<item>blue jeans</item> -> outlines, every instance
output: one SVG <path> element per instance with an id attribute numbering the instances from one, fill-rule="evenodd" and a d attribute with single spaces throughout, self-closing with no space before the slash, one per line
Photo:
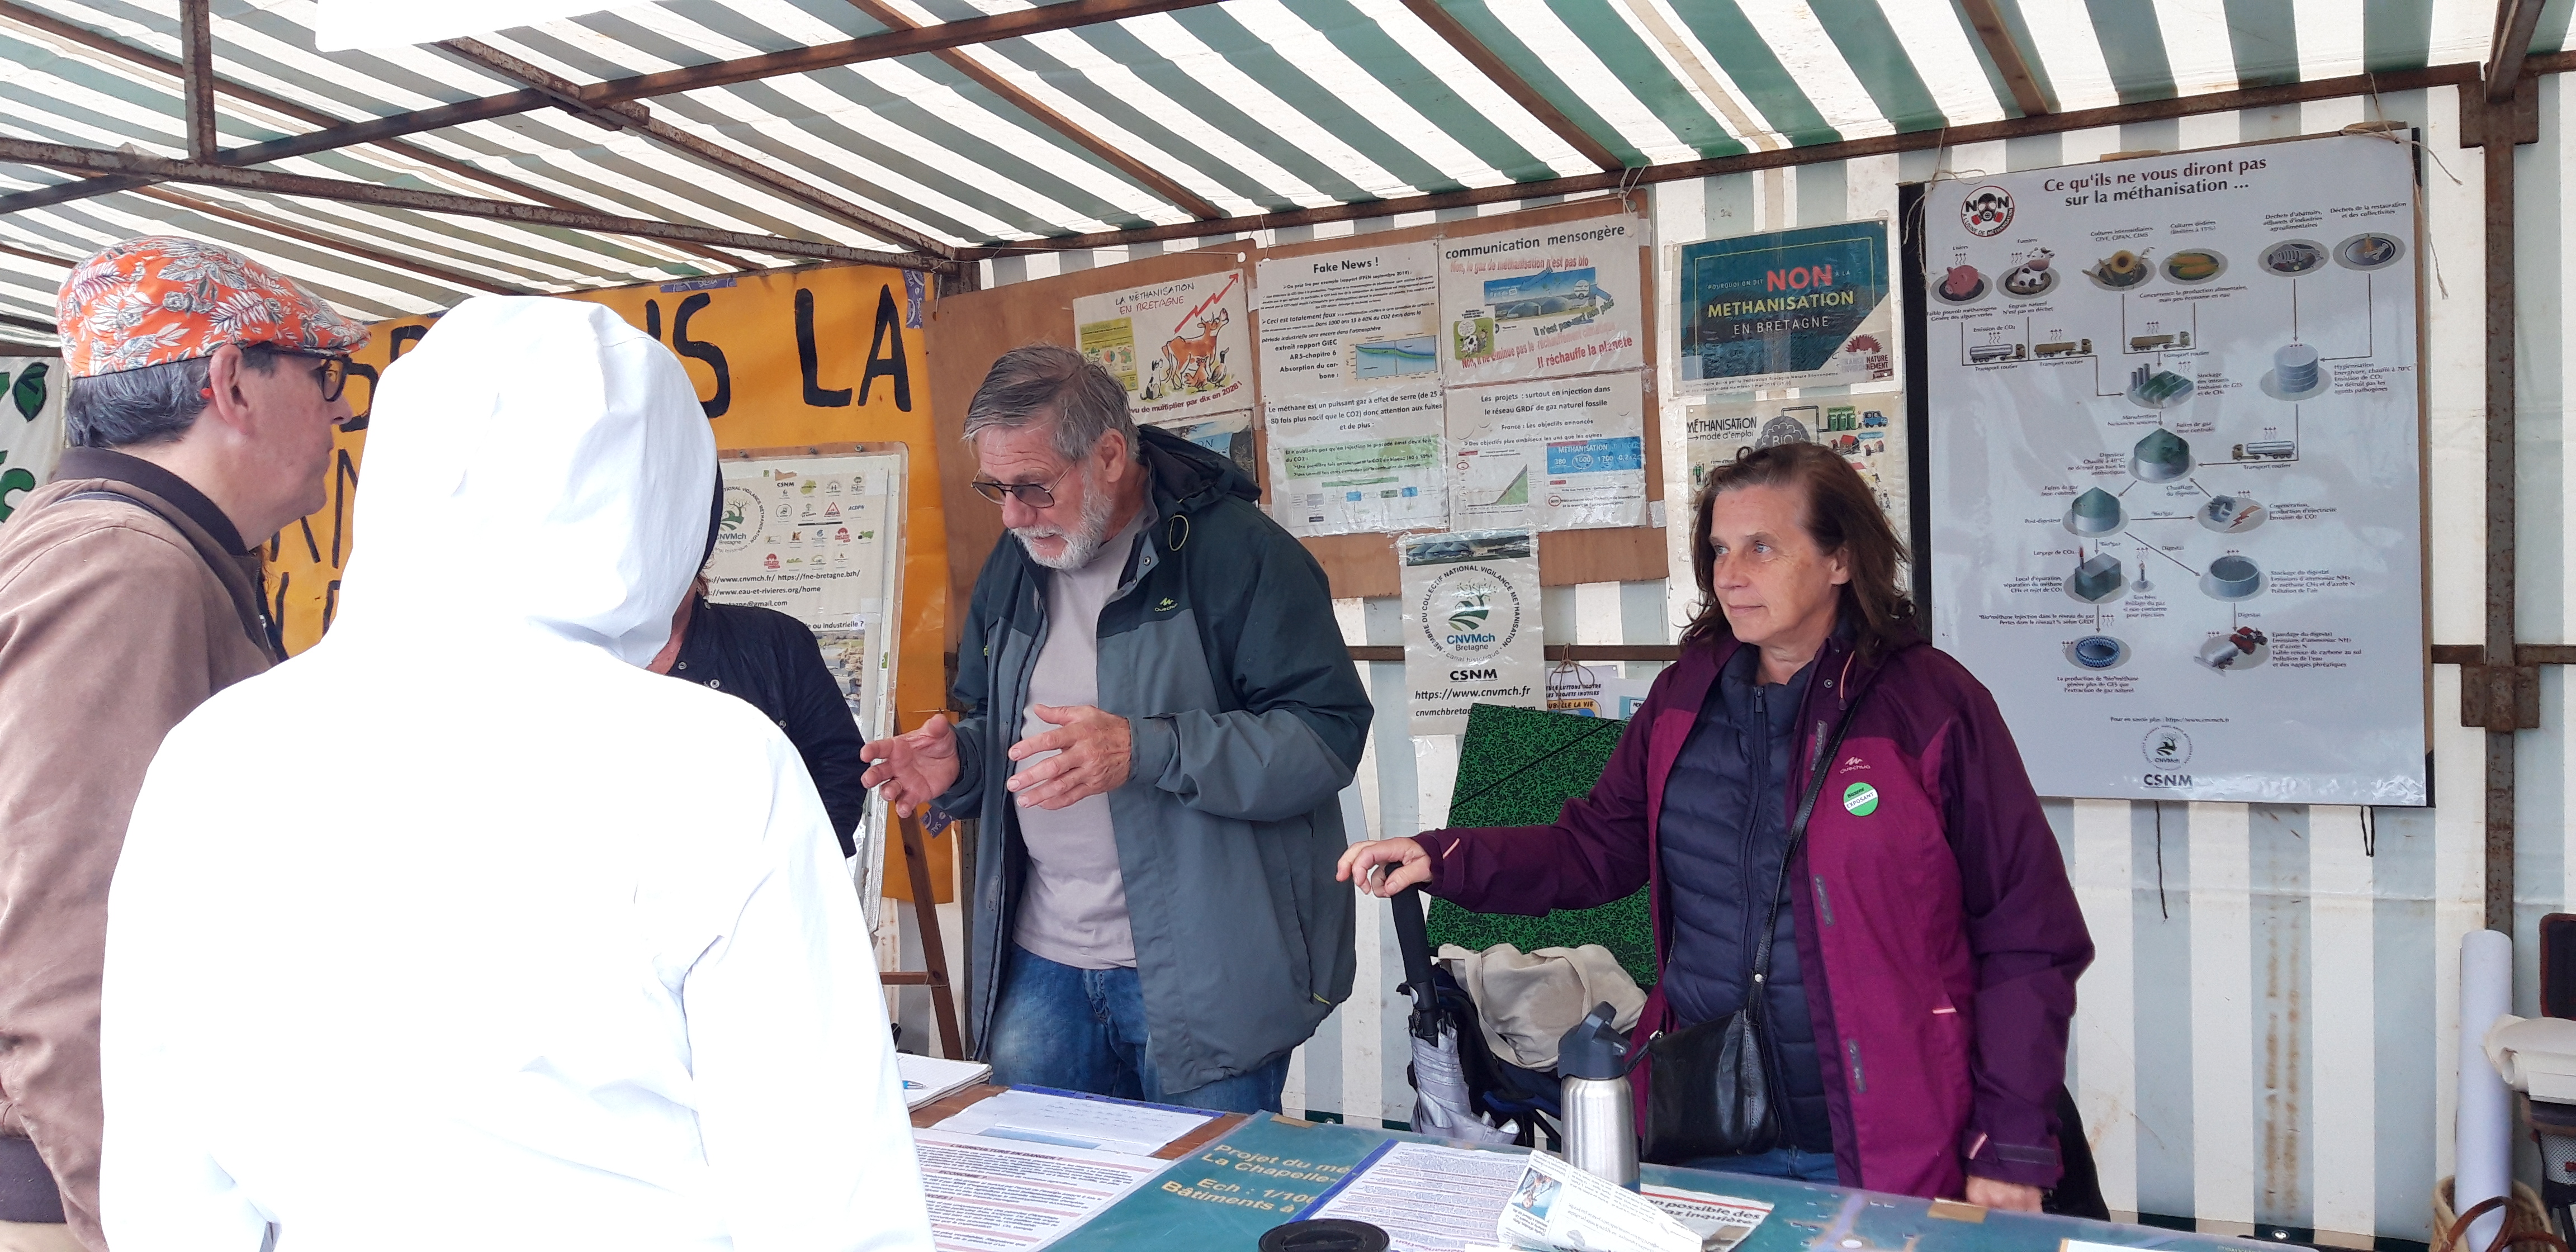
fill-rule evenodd
<path id="1" fill-rule="evenodd" d="M 1832 1153 L 1807 1152 L 1789 1146 L 1755 1154 L 1703 1157 L 1683 1163 L 1684 1168 L 1791 1179 L 1838 1186 L 1836 1159 Z"/>
<path id="2" fill-rule="evenodd" d="M 1279 1112 L 1289 1056 L 1285 1053 L 1248 1072 L 1181 1091 L 1166 1090 L 1147 1056 L 1148 1035 L 1139 976 L 1134 968 L 1087 970 L 1058 964 L 1013 945 L 989 1033 L 989 1058 L 996 1084 L 1047 1087 L 1224 1112 Z"/>

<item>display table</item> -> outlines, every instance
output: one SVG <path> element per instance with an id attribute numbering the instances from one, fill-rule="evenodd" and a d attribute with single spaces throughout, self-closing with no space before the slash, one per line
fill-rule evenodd
<path id="1" fill-rule="evenodd" d="M 1176 1163 L 1146 1188 L 1128 1196 L 1051 1247 L 1058 1252 L 1252 1252 L 1261 1233 L 1295 1216 L 1388 1140 L 1433 1141 L 1413 1134 L 1270 1116 L 1227 1115 L 1156 1154 Z M 2250 1248 L 2267 1245 L 2166 1229 L 1985 1210 L 1954 1203 L 1776 1179 L 1645 1165 L 1646 1182 L 1770 1203 L 1775 1209 L 1738 1252 L 2061 1252 L 2066 1241 L 2131 1248 Z M 928 1127 L 1002 1088 L 972 1087 L 913 1112 L 915 1127 Z"/>

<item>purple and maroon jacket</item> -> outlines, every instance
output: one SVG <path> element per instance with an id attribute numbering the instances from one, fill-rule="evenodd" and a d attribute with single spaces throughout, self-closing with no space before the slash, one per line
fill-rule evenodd
<path id="1" fill-rule="evenodd" d="M 1844 638 L 1829 639 L 1816 660 L 1787 804 L 1793 816 L 1824 744 L 1855 691 L 1866 695 L 1828 775 L 1791 874 L 1798 948 L 1824 1076 L 1841 1183 L 1927 1197 L 1961 1195 L 1965 1173 L 2048 1188 L 2059 1180 L 2054 1095 L 2062 1082 L 2076 980 L 2094 953 L 2055 840 L 1992 696 L 1954 659 L 1911 636 L 1870 671 Z M 1419 837 L 1432 859 L 1429 892 L 1475 911 L 1528 914 L 1606 904 L 1648 885 L 1660 967 L 1668 925 L 1656 838 L 1666 785 L 1703 704 L 1739 642 L 1724 637 L 1690 645 L 1658 678 L 1591 793 L 1568 802 L 1554 826 L 1438 830 Z M 1676 1026 L 1659 988 L 1647 1001 L 1639 1035 Z M 1875 789 L 1876 806 L 1845 795 L 1858 783 Z"/>

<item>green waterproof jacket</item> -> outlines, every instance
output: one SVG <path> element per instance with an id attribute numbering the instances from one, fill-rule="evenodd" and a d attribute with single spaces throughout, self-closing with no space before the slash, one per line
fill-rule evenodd
<path id="1" fill-rule="evenodd" d="M 1109 795 L 1150 1040 L 1147 1054 L 1165 1091 L 1182 1091 L 1252 1070 L 1302 1043 L 1350 990 L 1354 971 L 1353 893 L 1333 878 L 1346 843 L 1340 796 L 1355 774 L 1373 712 L 1335 621 L 1325 573 L 1293 537 L 1257 509 L 1258 488 L 1227 458 L 1153 428 L 1140 428 L 1154 516 L 1098 620 L 1099 707 L 1129 719 L 1134 741 L 1131 779 Z M 980 1058 L 986 1047 L 1028 862 L 1006 783 L 1035 663 L 1047 636 L 1047 570 L 1006 534 L 980 571 L 963 632 L 954 688 L 961 775 L 931 817 L 980 818 L 966 984 L 970 1028 Z"/>

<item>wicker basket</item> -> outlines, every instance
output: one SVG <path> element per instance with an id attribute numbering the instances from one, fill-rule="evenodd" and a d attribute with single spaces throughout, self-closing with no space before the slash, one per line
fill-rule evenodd
<path id="1" fill-rule="evenodd" d="M 2565 1252 L 2566 1247 L 2551 1231 L 2548 1219 L 2538 1194 L 2525 1184 L 2518 1181 L 2513 1184 L 2502 1240 L 2495 1252 L 2518 1245 L 2556 1249 Z M 2454 1179 L 2446 1176 L 2437 1183 L 2433 1196 L 2434 1220 L 2430 1252 L 2491 1252 L 2487 1249 L 2470 1249 L 2465 1246 L 2465 1233 L 2455 1230 L 2457 1215 L 2453 1205 Z"/>

